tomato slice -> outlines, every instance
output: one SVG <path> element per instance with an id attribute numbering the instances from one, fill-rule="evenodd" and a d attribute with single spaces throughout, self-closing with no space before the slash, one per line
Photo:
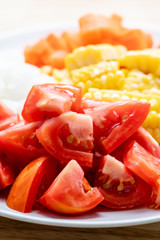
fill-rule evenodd
<path id="1" fill-rule="evenodd" d="M 84 173 L 80 166 L 79 165 L 75 160 L 71 160 L 54 181 L 50 187 L 45 193 L 39 200 L 40 203 L 51 210 L 59 213 L 68 214 L 77 214 L 88 211 L 92 209 L 98 205 L 103 199 L 103 197 L 96 187 L 92 188 L 84 177 Z"/>
<path id="2" fill-rule="evenodd" d="M 54 169 L 54 162 L 52 158 L 48 156 L 43 156 L 33 161 L 23 169 L 16 179 L 10 191 L 9 195 L 7 199 L 7 203 L 8 207 L 21 212 L 30 212 L 35 201 L 37 192 L 42 180 L 42 177 L 46 175 L 48 172 L 47 170 L 51 168 L 53 169 L 53 175 L 55 171 L 56 166 Z"/>
<path id="3" fill-rule="evenodd" d="M 80 112 L 82 111 L 82 89 L 79 87 L 74 86 L 70 85 L 60 84 L 55 84 L 55 86 L 57 89 L 64 90 L 72 97 L 72 105 L 71 110 L 79 113 Z"/>
<path id="4" fill-rule="evenodd" d="M 91 117 L 83 114 L 79 114 L 74 112 L 68 112 L 60 115 L 59 117 L 48 120 L 38 129 L 37 128 L 36 134 L 40 142 L 48 152 L 60 161 L 64 162 L 68 162 L 74 158 L 81 166 L 85 166 L 92 167 L 93 155 L 92 151 L 93 149 L 93 125 Z"/>
<path id="5" fill-rule="evenodd" d="M 12 116 L 16 114 L 7 106 L 6 107 L 6 103 L 5 105 L 1 100 L 0 103 L 0 121 Z"/>
<path id="6" fill-rule="evenodd" d="M 125 152 L 124 157 L 124 162 L 125 166 L 148 183 L 152 185 L 152 186 L 156 186 L 157 185 L 157 181 L 160 177 L 160 159 L 155 157 L 146 150 L 136 142 L 134 141 L 128 146 L 128 150 Z"/>
<path id="7" fill-rule="evenodd" d="M 110 153 L 115 149 L 133 134 L 141 125 L 147 116 L 148 112 L 149 112 L 150 104 L 136 101 L 119 101 L 105 105 L 92 108 L 84 109 L 84 112 L 92 117 L 93 121 L 94 130 L 95 146 L 95 150 L 103 154 Z"/>
<path id="8" fill-rule="evenodd" d="M 39 142 L 36 136 L 35 132 L 37 128 L 41 125 L 41 122 L 36 122 L 25 124 L 24 122 L 20 122 L 11 127 L 7 128 L 6 130 L 0 131 L 0 154 L 4 154 L 14 161 L 14 165 L 15 164 L 20 167 L 23 167 L 31 161 L 40 156 L 47 154 L 46 150 L 43 147 Z"/>
<path id="9" fill-rule="evenodd" d="M 0 190 L 1 190 L 7 187 L 13 183 L 15 179 L 17 174 L 15 169 L 10 165 L 8 160 L 5 156 L 1 156 L 0 159 Z"/>
<path id="10" fill-rule="evenodd" d="M 8 117 L 2 120 L 0 120 L 0 131 L 1 131 L 13 126 L 19 122 L 20 122 L 20 118 L 19 115 L 14 115 L 9 117 Z"/>
<path id="11" fill-rule="evenodd" d="M 42 85 L 37 85 L 33 86 L 29 93 L 25 103 L 22 111 L 22 115 L 25 120 L 29 122 L 36 121 L 43 121 L 50 118 L 57 116 L 67 111 L 79 109 L 81 106 L 81 89 L 77 87 L 71 86 L 61 85 L 61 86 L 57 84 L 40 84 Z"/>
<path id="12" fill-rule="evenodd" d="M 160 147 L 157 141 L 152 137 L 148 131 L 147 131 L 142 127 L 140 127 L 133 135 L 132 137 L 131 135 L 131 139 L 136 141 L 137 142 L 142 146 L 149 152 L 154 156 L 158 158 L 160 158 Z"/>
<path id="13" fill-rule="evenodd" d="M 109 155 L 105 155 L 107 156 L 102 157 L 101 164 L 100 168 L 96 175 L 95 180 L 95 185 L 99 190 L 102 194 L 104 198 L 104 200 L 101 205 L 103 205 L 110 208 L 121 209 L 128 209 L 133 208 L 137 206 L 147 204 L 149 199 L 151 199 L 152 195 L 152 187 L 141 179 L 136 176 L 135 176 L 130 172 L 127 169 L 124 164 L 113 157 Z"/>

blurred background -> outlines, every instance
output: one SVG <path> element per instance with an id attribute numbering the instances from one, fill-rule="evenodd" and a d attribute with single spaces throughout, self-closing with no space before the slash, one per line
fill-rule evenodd
<path id="1" fill-rule="evenodd" d="M 138 22 L 148 24 L 160 25 L 160 0 L 0 0 L 0 32 L 5 32 L 10 30 L 28 27 L 38 25 L 47 24 L 76 21 L 79 17 L 87 13 L 98 13 L 107 15 L 111 15 L 113 13 L 117 13 L 124 17 L 126 22 Z"/>

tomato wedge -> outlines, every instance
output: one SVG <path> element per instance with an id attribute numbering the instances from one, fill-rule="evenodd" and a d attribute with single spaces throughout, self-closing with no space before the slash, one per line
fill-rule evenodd
<path id="1" fill-rule="evenodd" d="M 144 205 L 148 203 L 149 199 L 151 199 L 152 195 L 152 187 L 141 179 L 134 175 L 130 172 L 127 169 L 124 164 L 113 157 L 109 155 L 105 155 L 107 156 L 102 157 L 101 164 L 100 168 L 95 178 L 95 185 L 99 190 L 102 194 L 104 198 L 104 200 L 101 205 L 103 205 L 110 208 L 121 209 L 128 209 L 133 208 L 140 205 Z"/>
<path id="2" fill-rule="evenodd" d="M 1 101 L 0 102 L 0 121 L 12 116 L 16 114 L 7 106 Z"/>
<path id="3" fill-rule="evenodd" d="M 84 177 L 84 173 L 80 166 L 79 165 L 75 160 L 71 160 L 54 181 L 50 187 L 45 193 L 39 200 L 40 203 L 51 210 L 59 213 L 68 214 L 77 214 L 88 211 L 92 209 L 98 205 L 103 199 L 103 197 L 96 187 L 92 188 Z"/>
<path id="4" fill-rule="evenodd" d="M 54 175 L 55 173 L 56 166 L 54 166 L 54 162 L 52 158 L 48 156 L 43 156 L 33 161 L 23 169 L 16 179 L 10 191 L 9 195 L 7 199 L 7 203 L 8 207 L 21 212 L 30 212 L 35 201 L 37 192 L 42 180 L 42 177 L 48 174 L 48 169 L 52 168 L 53 170 L 52 174 Z"/>
<path id="5" fill-rule="evenodd" d="M 125 152 L 124 157 L 124 162 L 125 166 L 133 172 L 138 176 L 145 180 L 145 181 L 153 186 L 155 186 L 157 185 L 157 181 L 160 177 L 160 159 L 155 157 L 146 150 L 135 141 L 134 141 L 128 146 L 128 150 Z"/>
<path id="6" fill-rule="evenodd" d="M 84 109 L 84 112 L 92 117 L 93 121 L 94 130 L 95 146 L 95 150 L 103 154 L 110 153 L 131 136 L 141 125 L 147 116 L 148 112 L 149 112 L 150 104 L 136 101 L 118 101 L 113 103 L 112 103 L 101 106 L 99 106 L 92 108 Z"/>
<path id="7" fill-rule="evenodd" d="M 43 147 L 39 142 L 36 136 L 35 132 L 37 128 L 41 125 L 41 122 L 35 122 L 26 124 L 22 121 L 22 122 L 18 123 L 13 126 L 6 129 L 2 131 L 0 131 L 0 154 L 4 154 L 14 161 L 14 164 L 20 167 L 23 167 L 31 161 L 40 156 L 47 154 L 46 150 Z"/>
<path id="8" fill-rule="evenodd" d="M 65 112 L 72 110 L 78 110 L 81 106 L 81 104 L 82 92 L 80 88 L 72 86 L 61 85 L 55 84 L 40 84 L 42 85 L 37 85 L 33 86 L 29 93 L 25 103 L 22 111 L 22 115 L 25 120 L 29 122 L 36 121 L 43 121 L 50 118 L 57 116 Z"/>
<path id="9" fill-rule="evenodd" d="M 136 141 L 137 142 L 142 146 L 149 152 L 154 156 L 158 158 L 160 158 L 160 147 L 158 143 L 150 134 L 148 131 L 147 131 L 142 127 L 140 127 L 131 137 L 131 139 Z"/>
<path id="10" fill-rule="evenodd" d="M 62 113 L 59 117 L 45 121 L 43 125 L 38 129 L 37 128 L 36 134 L 40 142 L 49 153 L 62 162 L 68 162 L 74 158 L 81 166 L 85 166 L 92 167 L 93 155 L 92 151 L 93 149 L 93 125 L 91 117 L 83 114 L 80 114 L 73 112 Z"/>
<path id="11" fill-rule="evenodd" d="M 8 160 L 5 156 L 1 156 L 0 159 L 0 190 L 1 190 L 7 187 L 13 183 L 16 177 L 16 171 L 13 167 L 13 166 L 10 165 Z"/>
<path id="12" fill-rule="evenodd" d="M 4 130 L 15 125 L 16 124 L 20 122 L 20 118 L 19 115 L 15 115 L 8 117 L 0 121 L 0 131 Z"/>

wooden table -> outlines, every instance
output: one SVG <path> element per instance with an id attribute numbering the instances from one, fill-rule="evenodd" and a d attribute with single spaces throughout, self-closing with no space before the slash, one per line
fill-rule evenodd
<path id="1" fill-rule="evenodd" d="M 133 21 L 160 26 L 160 0 L 136 0 L 132 1 L 126 0 L 79 0 L 81 1 L 73 0 L 13 0 L 0 0 L 0 33 L 10 30 L 44 24 L 71 21 L 76 21 L 81 15 L 92 12 L 93 13 L 100 13 L 108 15 L 114 13 L 118 13 L 124 17 L 126 21 L 135 22 Z M 55 240 L 65 239 L 76 240 L 80 239 L 87 240 L 101 239 L 118 240 L 144 240 L 148 240 L 152 239 L 156 240 L 160 239 L 160 223 L 151 224 L 131 227 L 98 229 L 85 229 L 71 228 L 53 227 L 33 224 L 21 222 L 3 218 L 1 216 L 0 221 L 0 239 L 6 240 L 13 239 L 22 240 L 27 239 L 44 240 L 57 239 Z"/>

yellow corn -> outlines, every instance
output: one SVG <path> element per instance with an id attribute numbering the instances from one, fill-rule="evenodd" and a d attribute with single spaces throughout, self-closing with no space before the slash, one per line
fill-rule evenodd
<path id="1" fill-rule="evenodd" d="M 89 88 L 93 87 L 101 89 L 122 89 L 125 82 L 125 71 L 123 70 L 119 70 L 119 66 L 117 61 L 110 61 L 108 62 L 99 62 L 98 64 L 87 66 L 77 69 L 71 71 L 71 77 L 74 85 L 82 87 L 83 93 L 87 92 Z"/>
<path id="2" fill-rule="evenodd" d="M 128 91 L 137 91 L 145 93 L 155 93 L 159 94 L 160 92 L 160 79 L 153 74 L 146 74 L 138 70 L 134 69 L 130 71 L 129 70 L 127 76 L 126 74 L 125 83 L 123 89 L 125 89 Z"/>
<path id="3" fill-rule="evenodd" d="M 142 94 L 143 93 L 138 93 L 136 94 L 132 92 L 128 92 L 124 90 L 123 91 L 109 90 L 101 90 L 94 88 L 90 88 L 89 91 L 83 96 L 89 99 L 101 100 L 105 101 L 110 102 L 125 100 L 136 100 L 140 101 L 147 102 L 151 103 L 151 106 L 150 111 L 146 119 L 143 124 L 143 126 L 156 140 L 160 145 L 160 99 L 160 95 L 158 96 Z"/>
<path id="4" fill-rule="evenodd" d="M 121 56 L 127 51 L 125 47 L 120 45 L 115 46 L 108 44 L 101 44 L 97 45 L 89 45 L 85 47 L 81 47 L 74 50 L 73 53 L 69 54 L 65 57 L 65 67 L 70 71 L 81 67 L 86 66 L 93 64 L 95 64 L 101 61 L 111 60 L 115 60 L 119 58 Z"/>
<path id="5" fill-rule="evenodd" d="M 73 85 L 72 78 L 71 80 L 70 75 L 66 69 L 64 69 L 60 70 L 47 65 L 42 67 L 41 68 L 41 72 L 48 75 L 53 77 L 56 82 L 59 83 Z"/>
<path id="6" fill-rule="evenodd" d="M 51 76 L 52 74 L 53 67 L 52 69 L 52 67 L 48 65 L 43 65 L 45 66 L 42 66 L 40 70 L 42 71 L 40 72 Z"/>
<path id="7" fill-rule="evenodd" d="M 153 73 L 159 77 L 160 77 L 160 49 L 144 49 L 146 50 L 129 51 L 127 52 L 117 60 L 119 61 L 121 67 L 124 67 L 130 69 L 138 69 L 143 72 L 146 73 Z"/>

